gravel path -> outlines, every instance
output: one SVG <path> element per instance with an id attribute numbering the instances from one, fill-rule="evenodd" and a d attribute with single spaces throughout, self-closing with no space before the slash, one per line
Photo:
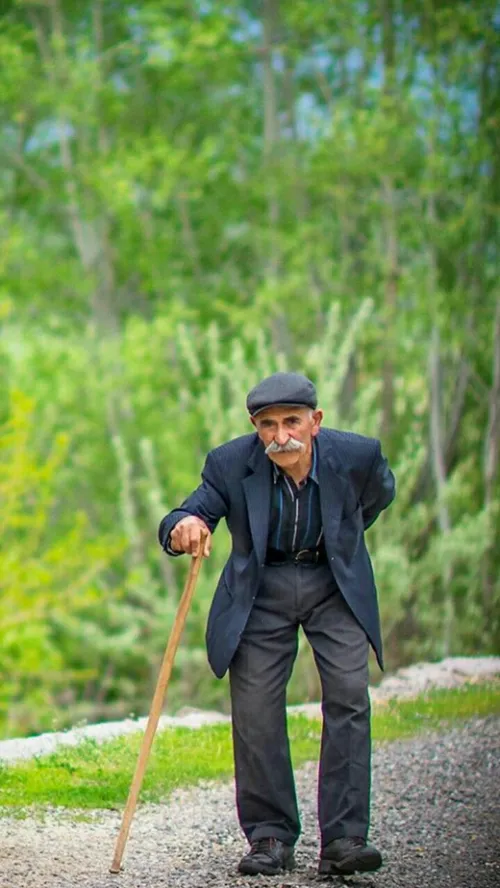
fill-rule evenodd
<path id="1" fill-rule="evenodd" d="M 166 805 L 142 806 L 136 814 L 124 858 L 125 870 L 117 877 L 108 872 L 121 817 L 120 812 L 94 812 L 91 822 L 77 819 L 75 814 L 53 812 L 42 821 L 4 818 L 0 821 L 0 887 L 5 888 L 147 888 L 166 885 L 178 888 L 263 888 L 300 888 L 321 884 L 315 875 L 318 849 L 315 811 L 316 765 L 307 765 L 296 774 L 303 821 L 303 836 L 297 848 L 297 871 L 275 878 L 237 876 L 236 863 L 246 848 L 235 818 L 233 785 L 228 784 L 178 791 Z M 373 810 L 371 839 L 381 848 L 387 863 L 377 875 L 346 879 L 351 885 L 369 888 L 493 888 L 500 884 L 500 718 L 493 717 L 467 722 L 444 734 L 429 734 L 375 748 L 373 762 Z M 325 884 L 341 885 L 336 878 Z"/>

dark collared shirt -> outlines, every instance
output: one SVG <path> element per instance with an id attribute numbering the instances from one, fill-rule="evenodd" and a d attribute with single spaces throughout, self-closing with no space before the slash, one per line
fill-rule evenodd
<path id="1" fill-rule="evenodd" d="M 308 476 L 298 485 L 274 463 L 270 521 L 268 540 L 268 549 L 273 549 L 288 554 L 304 549 L 316 549 L 321 546 L 323 535 L 317 468 L 317 447 L 313 441 L 312 465 Z"/>

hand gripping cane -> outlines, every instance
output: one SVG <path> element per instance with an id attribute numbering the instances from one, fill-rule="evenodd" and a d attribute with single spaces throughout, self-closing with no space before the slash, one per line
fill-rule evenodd
<path id="1" fill-rule="evenodd" d="M 207 533 L 202 533 L 198 555 L 192 558 L 189 572 L 163 659 L 149 715 L 147 724 L 130 789 L 115 849 L 114 857 L 110 869 L 110 873 L 119 873 L 121 868 L 121 862 L 131 823 L 135 810 L 151 748 L 163 706 L 167 687 L 171 674 L 174 659 L 189 609 L 202 561 Z"/>

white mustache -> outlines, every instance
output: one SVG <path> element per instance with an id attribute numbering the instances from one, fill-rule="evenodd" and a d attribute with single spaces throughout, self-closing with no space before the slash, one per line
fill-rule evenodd
<path id="1" fill-rule="evenodd" d="M 278 445 L 274 440 L 266 447 L 265 451 L 266 455 L 273 453 L 278 453 L 295 452 L 304 449 L 304 444 L 301 442 L 293 438 L 289 438 L 285 445 Z"/>

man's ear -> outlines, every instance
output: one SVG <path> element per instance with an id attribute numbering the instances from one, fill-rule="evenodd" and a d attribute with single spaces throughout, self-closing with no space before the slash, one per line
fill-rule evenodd
<path id="1" fill-rule="evenodd" d="M 256 422 L 254 417 L 250 415 L 249 414 L 249 419 L 252 424 L 256 427 Z"/>
<path id="2" fill-rule="evenodd" d="M 321 424 L 323 417 L 323 411 L 320 409 L 317 410 L 312 413 L 313 426 L 311 432 L 312 437 L 315 437 L 318 433 L 320 429 Z"/>

